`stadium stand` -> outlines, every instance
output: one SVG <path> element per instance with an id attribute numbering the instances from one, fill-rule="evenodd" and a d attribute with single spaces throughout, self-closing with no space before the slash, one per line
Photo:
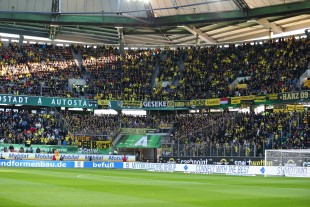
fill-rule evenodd
<path id="1" fill-rule="evenodd" d="M 85 47 L 78 45 L 67 47 L 33 44 L 26 44 L 21 47 L 15 43 L 10 43 L 8 47 L 1 45 L 1 94 L 46 96 L 51 97 L 76 97 L 103 100 L 184 100 L 210 98 L 235 97 L 250 95 L 262 95 L 300 90 L 306 87 L 298 84 L 299 77 L 306 71 L 309 58 L 307 51 L 307 40 L 292 37 L 287 39 L 269 40 L 261 44 L 256 43 L 252 44 L 230 45 L 226 49 L 218 46 L 203 47 L 151 49 L 145 50 L 127 50 L 122 57 L 116 48 L 100 46 L 96 47 Z M 173 130 L 169 141 L 171 146 L 182 148 L 181 155 L 203 155 L 212 154 L 210 146 L 214 149 L 228 149 L 238 151 L 238 147 L 255 146 L 255 156 L 261 156 L 264 149 L 279 148 L 305 148 L 307 144 L 306 139 L 309 135 L 309 129 L 304 122 L 306 118 L 305 112 L 282 113 L 267 112 L 263 114 L 245 113 L 211 113 L 196 115 L 187 114 L 166 116 L 161 114 L 144 116 L 109 115 L 95 116 L 91 114 L 76 114 L 66 111 L 62 115 L 72 131 L 77 134 L 102 134 L 116 138 L 120 132 L 120 128 L 151 128 L 158 129 L 162 122 L 172 126 Z M 27 112 L 9 113 L 1 112 L 1 128 L 0 135 L 3 143 L 26 143 L 27 139 L 36 144 L 49 144 L 53 145 L 62 144 L 65 139 L 67 143 L 72 144 L 72 140 L 68 140 L 67 131 L 62 131 L 54 118 L 47 114 L 32 114 Z M 68 83 L 69 78 L 80 79 L 85 79 L 86 85 L 80 90 L 69 90 Z M 254 149 L 245 147 L 243 154 L 254 153 Z M 80 55 L 82 64 L 77 63 Z"/>
<path id="2" fill-rule="evenodd" d="M 2 45 L 2 56 L 1 79 L 3 83 L 1 87 L 2 93 L 25 95 L 39 95 L 42 87 L 42 95 L 54 97 L 79 97 L 94 98 L 106 100 L 184 100 L 208 98 L 217 98 L 250 95 L 260 95 L 299 90 L 304 86 L 298 84 L 298 79 L 306 70 L 308 66 L 307 47 L 306 39 L 297 40 L 292 37 L 288 39 L 269 40 L 261 44 L 245 44 L 237 46 L 231 45 L 227 48 L 222 48 L 218 46 L 204 47 L 192 47 L 188 49 L 183 48 L 160 50 L 127 50 L 122 61 L 120 55 L 114 47 L 78 47 L 73 50 L 83 57 L 82 68 L 79 68 L 75 61 L 70 47 L 54 47 L 46 45 L 26 45 L 20 48 L 15 42 L 5 49 Z M 78 91 L 69 91 L 67 84 L 70 78 L 80 79 L 85 77 L 88 86 Z"/>

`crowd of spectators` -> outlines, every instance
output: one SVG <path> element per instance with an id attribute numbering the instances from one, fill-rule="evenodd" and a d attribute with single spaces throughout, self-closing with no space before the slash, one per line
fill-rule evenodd
<path id="1" fill-rule="evenodd" d="M 82 114 L 77 114 L 66 112 L 62 115 L 65 117 L 67 123 L 72 127 L 72 131 L 76 134 L 81 134 L 108 135 L 112 136 L 118 134 L 122 128 L 137 128 L 158 129 L 161 125 L 165 125 L 173 123 L 173 116 L 155 116 L 151 115 L 141 116 L 126 115 L 122 114 L 114 115 L 100 115 L 86 114 L 88 115 Z"/>
<path id="2" fill-rule="evenodd" d="M 69 90 L 68 79 L 85 79 L 87 86 L 84 96 L 90 99 L 127 100 L 182 100 L 249 95 L 259 95 L 300 90 L 299 78 L 307 68 L 309 60 L 307 40 L 294 38 L 284 39 L 272 40 L 261 43 L 233 45 L 226 47 L 215 46 L 207 47 L 196 47 L 171 49 L 167 48 L 142 50 L 138 49 L 126 50 L 122 56 L 115 47 L 88 47 L 80 46 L 64 47 L 40 44 L 25 44 L 21 46 L 15 42 L 5 46 L 0 43 L 0 94 L 37 95 L 59 97 L 80 97 L 80 93 Z M 261 155 L 264 148 L 304 148 L 305 138 L 310 137 L 309 130 L 303 122 L 306 113 L 266 113 L 262 114 L 242 113 L 223 113 L 198 115 L 156 116 L 143 116 L 139 117 L 122 115 L 105 115 L 101 116 L 74 114 L 67 112 L 63 115 L 75 134 L 108 134 L 113 136 L 118 133 L 120 128 L 157 128 L 162 124 L 177 124 L 171 138 L 171 142 L 183 146 L 183 154 L 207 154 L 207 146 L 224 147 L 238 150 L 238 146 L 251 146 L 255 144 L 257 155 Z M 0 112 L 0 138 L 2 143 L 22 144 L 28 141 L 34 144 L 62 144 L 69 139 L 52 115 L 45 114 L 9 111 L 11 112 Z M 74 55 L 81 55 L 82 63 L 81 68 L 76 62 Z M 165 81 L 170 83 L 163 88 L 161 83 Z M 234 85 L 230 84 L 238 78 L 242 78 Z M 246 87 L 236 87 L 241 83 Z"/>
<path id="3" fill-rule="evenodd" d="M 186 99 L 224 97 L 230 97 L 244 95 L 259 95 L 284 92 L 289 91 L 300 90 L 299 77 L 304 73 L 307 68 L 309 60 L 309 55 L 307 52 L 307 39 L 302 39 L 298 40 L 294 38 L 284 39 L 281 38 L 277 40 L 270 40 L 261 44 L 257 42 L 253 44 L 245 43 L 237 46 L 233 43 L 226 48 L 220 48 L 219 46 L 205 47 L 206 48 L 193 47 L 187 50 L 187 57 L 184 62 L 184 71 L 181 75 L 180 84 L 178 91 L 182 96 L 177 98 Z M 247 84 L 246 88 L 238 88 L 229 84 L 239 77 L 248 77 L 247 81 L 245 78 L 235 84 Z"/>
<path id="4" fill-rule="evenodd" d="M 119 94 L 122 94 L 121 87 L 122 74 L 121 65 L 120 55 L 118 51 L 115 47 L 106 47 L 102 46 L 92 47 L 88 47 L 76 46 L 74 50 L 77 54 L 81 54 L 82 58 L 82 70 L 86 75 L 87 79 L 86 80 L 87 86 L 86 93 L 86 97 L 92 99 L 94 98 L 99 99 L 114 99 L 121 98 Z"/>
<path id="5" fill-rule="evenodd" d="M 112 140 L 120 133 L 122 128 L 145 128 L 158 130 L 162 127 L 170 128 L 173 131 L 167 143 L 171 148 L 173 155 L 194 156 L 206 156 L 210 155 L 217 156 L 219 153 L 229 155 L 262 156 L 265 149 L 302 149 L 307 147 L 306 141 L 310 136 L 310 130 L 307 126 L 306 112 L 282 112 L 276 113 L 268 111 L 262 114 L 229 112 L 199 114 L 159 115 L 134 116 L 130 115 L 104 115 L 96 116 L 92 114 L 78 114 L 67 111 L 61 114 L 70 127 L 71 133 L 76 135 L 99 136 L 104 136 L 108 140 Z M 0 143 L 15 144 L 22 144 L 61 145 L 71 145 L 74 141 L 67 131 L 53 114 L 41 113 L 29 113 L 25 111 L 16 112 L 14 111 L 0 111 Z"/>
<path id="6" fill-rule="evenodd" d="M 0 111 L 0 143 L 15 144 L 26 144 L 30 145 L 33 144 L 54 145 L 71 144 L 72 140 L 67 136 L 66 130 L 59 126 L 58 122 L 52 114 L 44 113 L 29 113 L 26 111 L 22 111 L 18 112 L 11 110 L 5 111 Z"/>
<path id="7" fill-rule="evenodd" d="M 64 47 L 41 44 L 25 44 L 22 46 L 16 43 L 11 43 L 6 47 L 1 43 L 0 50 L 0 78 L 1 82 L 0 89 L 0 93 L 5 94 L 45 96 L 62 97 L 75 97 L 78 95 L 68 91 L 68 78 L 74 78 L 78 79 L 82 77 L 81 71 L 77 66 L 72 55 L 70 47 Z"/>
<path id="8" fill-rule="evenodd" d="M 193 114 L 182 115 L 176 117 L 176 121 L 177 125 L 171 137 L 171 141 L 177 149 L 181 144 L 183 155 L 191 156 L 202 155 L 211 155 L 210 147 L 215 150 L 222 150 L 226 149 L 228 154 L 234 153 L 238 154 L 240 147 L 245 150 L 250 150 L 243 153 L 254 153 L 254 144 L 256 148 L 256 156 L 261 156 L 264 149 L 301 149 L 306 148 L 306 140 L 310 135 L 310 130 L 307 126 L 305 112 L 295 112 L 288 113 L 280 113 L 266 112 L 262 114 L 248 113 L 210 113 L 201 115 Z M 234 152 L 229 151 L 234 150 Z"/>
<path id="9" fill-rule="evenodd" d="M 307 69 L 309 58 L 307 51 L 307 40 L 291 38 L 285 39 L 281 38 L 253 44 L 247 43 L 238 45 L 232 44 L 227 47 L 221 47 L 217 45 L 209 47 L 204 47 L 149 49 L 145 50 L 137 49 L 126 50 L 121 56 L 117 48 L 101 46 L 94 47 L 78 46 L 65 47 L 40 44 L 25 44 L 21 46 L 16 43 L 11 43 L 7 46 L 0 44 L 0 79 L 2 83 L 0 87 L 0 93 L 27 95 L 38 95 L 66 97 L 77 97 L 82 95 L 90 99 L 119 100 L 166 100 L 195 99 L 221 97 L 231 97 L 245 95 L 257 95 L 299 90 L 303 87 L 299 82 L 299 78 Z M 70 78 L 86 80 L 86 87 L 82 94 L 69 90 L 68 82 Z M 78 66 L 73 50 L 76 55 L 82 55 L 82 64 Z M 238 87 L 241 83 L 243 87 Z M 239 81 L 235 81 L 239 77 Z"/>

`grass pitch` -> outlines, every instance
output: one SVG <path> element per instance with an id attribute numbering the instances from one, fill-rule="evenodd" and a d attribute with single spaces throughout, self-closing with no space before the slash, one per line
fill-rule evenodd
<path id="1" fill-rule="evenodd" d="M 136 207 L 140 206 L 155 207 L 208 207 L 206 206 L 219 207 L 225 206 L 234 207 L 274 207 L 278 206 L 285 207 L 291 206 L 295 207 L 310 206 L 310 179 L 302 178 L 274 177 L 249 177 L 218 175 L 186 174 L 180 173 L 165 173 L 129 170 L 89 169 L 73 169 L 19 168 L 8 168 L 0 167 L 0 206 L 7 207 L 95 207 L 103 206 L 112 207 Z"/>

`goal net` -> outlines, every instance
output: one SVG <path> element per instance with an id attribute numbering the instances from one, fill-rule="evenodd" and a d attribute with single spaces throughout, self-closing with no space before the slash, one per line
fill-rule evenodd
<path id="1" fill-rule="evenodd" d="M 310 149 L 300 150 L 286 150 L 282 149 L 284 150 L 265 150 L 265 176 L 274 175 L 282 176 L 303 177 L 310 177 Z"/>

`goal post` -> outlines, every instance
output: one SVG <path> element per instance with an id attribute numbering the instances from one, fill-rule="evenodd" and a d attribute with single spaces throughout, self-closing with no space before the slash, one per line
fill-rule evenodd
<path id="1" fill-rule="evenodd" d="M 265 150 L 265 174 L 264 172 L 265 177 L 268 176 L 280 176 L 301 177 L 310 177 L 310 149 L 290 149 L 292 150 L 284 149 L 280 149 L 278 150 Z"/>

